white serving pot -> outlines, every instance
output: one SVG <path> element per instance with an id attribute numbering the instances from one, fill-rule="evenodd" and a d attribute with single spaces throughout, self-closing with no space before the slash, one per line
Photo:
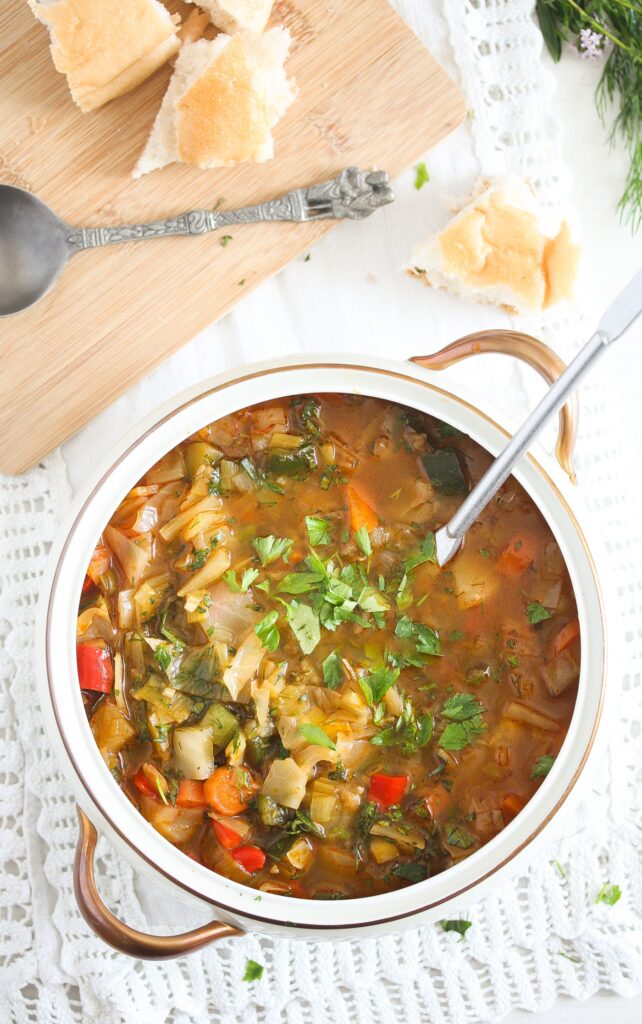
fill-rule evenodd
<path id="1" fill-rule="evenodd" d="M 551 381 L 564 366 L 547 347 L 525 335 L 498 331 L 469 336 L 433 356 L 406 363 L 362 356 L 302 356 L 295 361 L 273 360 L 214 377 L 186 391 L 150 415 L 118 443 L 76 499 L 52 554 L 41 597 L 38 658 L 39 696 L 49 732 L 68 781 L 78 800 L 81 829 L 75 867 L 76 894 L 81 912 L 104 941 L 127 954 L 148 958 L 170 957 L 193 950 L 218 937 L 248 929 L 310 939 L 356 937 L 391 931 L 446 917 L 515 870 L 515 861 L 550 825 L 573 790 L 593 746 L 602 706 L 606 656 L 605 625 L 600 588 L 589 545 L 573 510 L 578 504 L 568 480 L 550 458 L 523 458 L 514 474 L 543 513 L 564 555 L 575 593 L 581 628 L 581 668 L 577 701 L 569 731 L 554 767 L 522 812 L 483 848 L 435 877 L 390 893 L 342 901 L 314 901 L 262 893 L 229 880 L 188 858 L 154 830 L 127 798 L 108 771 L 90 730 L 79 689 L 75 650 L 76 613 L 86 568 L 97 539 L 119 502 L 158 458 L 204 425 L 239 409 L 274 398 L 309 392 L 359 393 L 401 403 L 446 420 L 495 454 L 506 444 L 507 432 L 483 412 L 472 397 L 454 385 L 446 392 L 434 371 L 470 354 L 491 351 L 521 356 Z M 135 868 L 191 901 L 212 908 L 213 923 L 180 936 L 157 937 L 135 931 L 113 916 L 101 901 L 94 884 L 92 859 L 97 827 Z M 558 456 L 569 473 L 574 430 L 573 408 L 563 410 Z"/>

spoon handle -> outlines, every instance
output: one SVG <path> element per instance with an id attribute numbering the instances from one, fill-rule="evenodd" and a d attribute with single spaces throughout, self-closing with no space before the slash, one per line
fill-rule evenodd
<path id="1" fill-rule="evenodd" d="M 101 246 L 146 239 L 190 235 L 201 235 L 222 228 L 240 224 L 281 221 L 298 222 L 331 219 L 363 219 L 380 207 L 392 202 L 394 198 L 386 172 L 367 172 L 352 167 L 344 170 L 333 179 L 307 188 L 299 188 L 266 202 L 230 211 L 198 209 L 185 212 L 176 216 L 144 223 L 109 227 L 81 228 L 70 228 L 66 241 L 71 253 Z"/>
<path id="2" fill-rule="evenodd" d="M 451 520 L 436 532 L 436 554 L 439 565 L 445 565 L 459 548 L 466 533 L 510 474 L 515 464 L 524 453 L 547 420 L 562 407 L 569 395 L 602 352 L 627 329 L 642 311 L 642 271 L 639 271 L 602 317 L 597 330 L 542 399 L 469 494 Z"/>

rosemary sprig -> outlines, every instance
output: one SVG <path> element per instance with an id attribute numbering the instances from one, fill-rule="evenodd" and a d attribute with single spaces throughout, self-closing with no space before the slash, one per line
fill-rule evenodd
<path id="1" fill-rule="evenodd" d="M 579 51 L 585 55 L 598 56 L 604 53 L 604 64 L 596 94 L 596 105 L 602 121 L 606 123 L 612 104 L 619 108 L 609 131 L 609 142 L 621 137 L 629 152 L 631 161 L 623 193 L 617 206 L 621 215 L 636 232 L 642 223 L 642 4 L 637 0 L 536 0 L 536 10 L 541 30 L 548 50 L 556 62 L 560 60 L 564 42 L 574 43 Z"/>

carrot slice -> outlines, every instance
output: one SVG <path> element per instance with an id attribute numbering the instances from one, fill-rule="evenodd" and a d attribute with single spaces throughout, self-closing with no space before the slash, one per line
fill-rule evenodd
<path id="1" fill-rule="evenodd" d="M 425 795 L 425 802 L 433 819 L 435 819 L 445 811 L 450 802 L 450 795 L 445 786 L 439 785 L 430 788 Z"/>
<path id="2" fill-rule="evenodd" d="M 353 484 L 346 485 L 346 496 L 348 505 L 350 526 L 352 531 L 356 532 L 364 527 L 369 534 L 375 529 L 378 524 L 378 517 L 371 507 L 356 489 Z"/>
<path id="3" fill-rule="evenodd" d="M 97 545 L 93 553 L 87 570 L 87 574 L 91 579 L 95 585 L 98 585 L 101 576 L 109 569 L 111 561 L 111 555 L 109 549 L 101 540 Z"/>
<path id="4" fill-rule="evenodd" d="M 213 774 L 205 781 L 203 789 L 206 802 L 210 805 L 219 813 L 226 816 L 233 816 L 241 813 L 247 809 L 248 802 L 259 787 L 246 767 L 233 767 L 228 765 L 217 768 Z"/>
<path id="5" fill-rule="evenodd" d="M 521 534 L 512 538 L 502 551 L 497 561 L 497 570 L 504 576 L 521 576 L 534 561 L 539 549 L 539 543 L 534 537 L 528 534 Z"/>
<path id="6" fill-rule="evenodd" d="M 551 659 L 555 657 L 577 639 L 580 633 L 579 620 L 577 616 L 562 627 L 553 640 L 551 650 Z"/>
<path id="7" fill-rule="evenodd" d="M 523 808 L 526 802 L 524 798 L 516 794 L 509 794 L 501 800 L 501 809 L 504 819 L 507 824 L 514 819 Z"/>
<path id="8" fill-rule="evenodd" d="M 176 798 L 176 806 L 184 808 L 204 807 L 208 805 L 204 794 L 204 786 L 203 782 L 192 780 L 180 780 Z"/>

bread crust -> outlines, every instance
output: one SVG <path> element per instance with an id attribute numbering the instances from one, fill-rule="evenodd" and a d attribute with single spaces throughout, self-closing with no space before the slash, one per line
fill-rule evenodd
<path id="1" fill-rule="evenodd" d="M 269 19 L 274 0 L 187 0 L 191 3 L 198 3 L 208 14 L 213 24 L 226 33 L 231 34 L 242 30 L 258 33 L 263 31 Z"/>
<path id="2" fill-rule="evenodd" d="M 72 97 L 83 112 L 92 111 L 133 88 L 148 77 L 178 51 L 180 44 L 177 32 L 178 24 L 156 0 L 61 0 L 49 5 L 29 0 L 33 12 L 49 29 L 52 37 L 51 50 L 54 67 L 66 76 Z"/>

